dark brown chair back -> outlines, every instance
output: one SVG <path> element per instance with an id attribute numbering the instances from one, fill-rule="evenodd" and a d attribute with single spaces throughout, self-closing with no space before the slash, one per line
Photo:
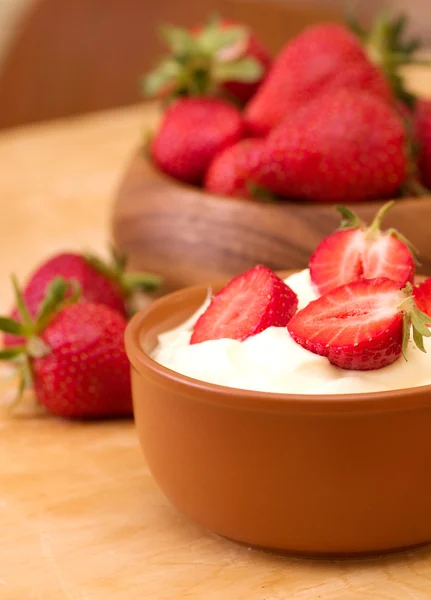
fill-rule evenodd
<path id="1" fill-rule="evenodd" d="M 156 35 L 157 25 L 162 22 L 170 22 L 180 25 L 189 25 L 205 19 L 209 13 L 216 11 L 224 16 L 250 24 L 274 53 L 287 39 L 312 22 L 341 18 L 337 10 L 310 3 L 266 0 L 37 0 L 27 12 L 12 44 L 0 76 L 0 128 L 35 121 L 54 118 L 133 103 L 140 100 L 139 78 L 154 62 L 163 49 Z"/>

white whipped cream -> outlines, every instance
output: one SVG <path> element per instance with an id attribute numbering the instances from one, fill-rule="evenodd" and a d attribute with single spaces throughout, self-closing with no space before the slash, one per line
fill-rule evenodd
<path id="1" fill-rule="evenodd" d="M 159 336 L 158 345 L 151 356 L 154 360 L 168 368 L 195 379 L 230 387 L 259 391 L 295 394 L 335 394 L 384 391 L 431 384 L 431 337 L 423 338 L 427 354 L 417 349 L 411 341 L 406 352 L 407 362 L 402 356 L 390 366 L 375 371 L 348 371 L 331 365 L 328 360 L 305 349 L 293 340 L 285 327 L 271 327 L 241 342 L 229 339 L 220 339 L 189 345 L 191 335 L 194 324 L 211 301 L 208 297 L 201 308 L 182 325 Z M 300 309 L 319 296 L 312 283 L 307 269 L 288 277 L 285 281 L 298 295 Z"/>

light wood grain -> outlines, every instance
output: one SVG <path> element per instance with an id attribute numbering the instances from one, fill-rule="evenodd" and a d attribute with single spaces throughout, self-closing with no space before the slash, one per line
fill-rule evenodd
<path id="1" fill-rule="evenodd" d="M 431 549 L 424 549 L 398 556 L 372 560 L 347 562 L 319 562 L 266 555 L 234 544 L 203 531 L 175 511 L 159 493 L 143 461 L 132 423 L 115 423 L 86 425 L 65 423 L 48 417 L 35 420 L 3 420 L 0 434 L 1 480 L 0 502 L 2 521 L 0 533 L 0 597 L 4 600 L 131 600 L 137 598 L 156 600 L 221 600 L 225 598 L 236 600 L 355 600 L 427 600 L 431 594 Z"/>
<path id="2" fill-rule="evenodd" d="M 4 380 L 2 372 L 0 388 L 0 600 L 225 600 L 412 600 L 428 600 L 431 596 L 431 548 L 424 549 L 394 557 L 354 562 L 318 562 L 272 556 L 253 551 L 204 532 L 175 511 L 157 490 L 140 452 L 132 422 L 75 424 L 49 418 L 9 418 L 3 406 L 12 393 L 12 382 Z M 144 127 L 154 122 L 155 110 L 150 105 L 0 134 L 0 312 L 4 311 L 11 302 L 7 277 L 11 270 L 23 278 L 37 259 L 60 248 L 90 246 L 101 249 L 106 242 L 111 200 L 130 155 L 139 142 Z"/>

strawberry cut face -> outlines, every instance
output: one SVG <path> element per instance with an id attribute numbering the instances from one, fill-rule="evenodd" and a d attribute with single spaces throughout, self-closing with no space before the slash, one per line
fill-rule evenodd
<path id="1" fill-rule="evenodd" d="M 298 302 L 296 294 L 275 273 L 265 266 L 259 265 L 234 278 L 221 290 L 214 297 L 206 311 L 200 317 L 195 325 L 190 344 L 213 340 L 227 338 L 242 341 L 272 326 L 285 327 L 296 311 Z"/>
<path id="2" fill-rule="evenodd" d="M 288 330 L 295 341 L 312 352 L 327 357 L 331 363 L 344 369 L 361 370 L 373 370 L 389 365 L 400 357 L 402 349 L 403 327 L 403 313 L 399 306 L 406 297 L 401 292 L 397 283 L 386 278 L 377 278 L 370 280 L 362 279 L 340 287 L 312 302 L 305 308 L 297 313 L 288 326 Z"/>
<path id="3" fill-rule="evenodd" d="M 363 277 L 369 279 L 384 276 L 400 283 L 400 287 L 404 287 L 407 282 L 413 283 L 415 268 L 414 258 L 403 242 L 397 238 L 391 235 L 383 234 L 370 243 L 366 243 L 363 258 Z"/>
<path id="4" fill-rule="evenodd" d="M 371 279 L 383 277 L 393 280 L 399 284 L 399 288 L 403 288 L 408 283 L 413 283 L 415 272 L 415 260 L 406 240 L 400 238 L 396 230 L 380 231 L 380 220 L 392 205 L 392 201 L 382 207 L 370 227 L 364 226 L 354 214 L 349 211 L 352 219 L 356 219 L 355 225 L 346 229 L 338 230 L 324 239 L 318 246 L 312 256 L 309 265 L 311 278 L 321 294 L 326 294 L 337 287 L 359 279 Z"/>
<path id="5" fill-rule="evenodd" d="M 311 278 L 313 282 L 317 286 L 320 293 L 323 294 L 339 286 L 362 277 L 363 273 L 363 262 L 362 260 L 364 248 L 363 232 L 359 230 L 343 230 L 334 233 L 323 240 L 311 257 L 309 265 Z"/>

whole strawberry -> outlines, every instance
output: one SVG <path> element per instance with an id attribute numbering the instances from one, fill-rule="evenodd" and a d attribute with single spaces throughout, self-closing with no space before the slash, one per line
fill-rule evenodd
<path id="1" fill-rule="evenodd" d="M 419 146 L 418 166 L 421 180 L 428 188 L 431 188 L 431 100 L 418 100 L 415 112 L 415 133 L 417 142 Z"/>
<path id="2" fill-rule="evenodd" d="M 170 99 L 181 96 L 210 95 L 226 95 L 243 103 L 253 96 L 265 74 L 270 62 L 269 53 L 250 28 L 228 20 L 211 19 L 205 26 L 199 25 L 187 30 L 167 25 L 161 28 L 161 33 L 171 52 L 155 69 L 144 78 L 144 92 L 151 96 L 158 95 Z"/>
<path id="3" fill-rule="evenodd" d="M 241 114 L 235 107 L 221 100 L 210 98 L 200 97 L 181 99 L 177 101 L 167 110 L 159 130 L 152 141 L 151 153 L 155 163 L 165 172 L 175 178 L 185 182 L 197 184 L 201 182 L 210 163 L 218 153 L 241 139 L 244 132 L 244 126 Z"/>
<path id="4" fill-rule="evenodd" d="M 242 198 L 256 198 L 257 189 L 254 183 L 254 172 L 261 162 L 261 154 L 265 145 L 263 140 L 259 139 L 245 139 L 226 149 L 215 157 L 207 171 L 204 184 L 206 189 L 211 193 Z"/>
<path id="5" fill-rule="evenodd" d="M 0 329 L 18 335 L 25 340 L 22 345 L 0 351 L 0 359 L 14 361 L 20 373 L 21 381 L 20 388 L 33 387 L 37 399 L 49 412 L 62 417 L 83 419 L 128 416 L 132 414 L 132 407 L 129 366 L 123 340 L 126 321 L 119 312 L 101 304 L 87 303 L 74 303 L 74 298 L 66 298 L 68 286 L 64 279 L 58 278 L 51 281 L 44 300 L 35 319 L 31 318 L 20 293 L 17 302 L 20 309 L 21 323 L 8 318 L 0 318 Z"/>
<path id="6" fill-rule="evenodd" d="M 389 279 L 383 277 L 372 279 L 361 279 L 339 287 L 311 302 L 291 319 L 288 325 L 289 333 L 296 342 L 311 352 L 327 357 L 330 363 L 343 369 L 356 370 L 373 370 L 388 366 L 400 357 L 405 350 L 410 336 L 411 325 L 413 325 L 413 338 L 418 348 L 424 352 L 423 337 L 431 337 L 431 332 L 426 325 L 429 317 L 419 311 L 412 298 L 412 288 L 409 284 L 404 290 L 400 290 L 397 283 Z"/>
<path id="7" fill-rule="evenodd" d="M 395 98 L 407 104 L 413 104 L 414 98 L 404 85 L 402 68 L 407 64 L 415 64 L 415 53 L 421 45 L 417 39 L 411 39 L 406 35 L 408 23 L 404 15 L 393 16 L 384 10 L 375 20 L 369 31 L 362 28 L 354 18 L 350 18 L 349 28 L 333 23 L 326 23 L 312 26 L 306 29 L 284 47 L 281 51 L 260 88 L 247 107 L 246 119 L 252 133 L 263 135 L 300 107 L 324 93 L 331 93 L 340 88 L 360 91 L 365 90 L 385 102 L 393 104 Z"/>
<path id="8" fill-rule="evenodd" d="M 340 228 L 322 240 L 310 258 L 309 265 L 311 280 L 322 295 L 337 287 L 351 282 L 358 279 L 373 279 L 379 277 L 389 278 L 397 283 L 399 288 L 403 288 L 408 283 L 413 284 L 415 273 L 415 265 L 414 248 L 396 229 L 381 230 L 382 220 L 395 203 L 391 201 L 383 205 L 378 212 L 370 226 L 366 226 L 355 213 L 346 207 L 340 206 L 336 207 L 341 214 L 343 218 Z"/>
<path id="9" fill-rule="evenodd" d="M 155 275 L 146 273 L 130 274 L 124 272 L 125 264 L 125 259 L 114 254 L 111 266 L 94 256 L 67 252 L 55 255 L 42 263 L 34 272 L 24 288 L 23 295 L 31 316 L 35 317 L 49 285 L 54 278 L 59 276 L 63 277 L 66 281 L 78 283 L 81 291 L 80 301 L 91 302 L 108 306 L 126 316 L 128 311 L 128 304 L 134 289 L 152 290 L 160 286 L 161 278 Z M 6 334 L 4 338 L 4 346 L 14 345 L 23 341 L 15 336 Z M 20 318 L 15 307 L 10 316 L 15 319 Z M 72 293 L 71 287 L 68 294 Z"/>
<path id="10" fill-rule="evenodd" d="M 261 156 L 262 162 L 257 183 L 277 194 L 302 200 L 321 202 L 355 202 L 392 196 L 397 193 L 407 174 L 407 162 L 404 127 L 397 113 L 380 99 L 365 92 L 340 89 L 330 94 L 323 95 L 299 109 L 270 133 Z"/>
<path id="11" fill-rule="evenodd" d="M 366 90 L 388 104 L 393 99 L 389 83 L 383 73 L 367 59 L 358 37 L 341 25 L 329 23 L 316 25 L 307 28 L 281 50 L 274 62 L 265 80 L 246 108 L 246 119 L 249 130 L 256 135 L 265 135 L 285 118 L 323 93 L 331 93 L 337 89 L 347 87 L 353 91 Z"/>

